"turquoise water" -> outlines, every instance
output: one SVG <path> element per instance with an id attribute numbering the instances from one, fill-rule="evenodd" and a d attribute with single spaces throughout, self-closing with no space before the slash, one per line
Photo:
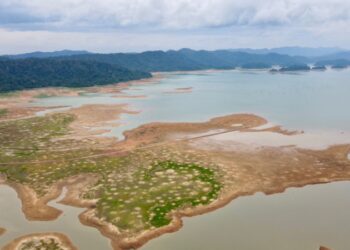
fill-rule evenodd
<path id="1" fill-rule="evenodd" d="M 85 104 L 106 104 L 129 103 L 132 110 L 143 111 L 137 115 L 122 115 L 124 125 L 112 129 L 112 135 L 120 137 L 123 131 L 134 128 L 142 124 L 155 121 L 203 121 L 217 116 L 235 113 L 253 113 L 265 117 L 270 121 L 290 129 L 311 130 L 327 130 L 350 131 L 350 70 L 317 72 L 306 72 L 287 74 L 272 74 L 266 71 L 246 71 L 235 70 L 213 73 L 189 74 L 182 74 L 170 75 L 157 84 L 131 87 L 126 93 L 133 95 L 146 95 L 148 98 L 115 98 L 110 94 L 97 94 L 75 97 L 57 97 L 38 100 L 34 105 L 67 105 L 76 107 Z M 193 91 L 189 93 L 165 93 L 165 92 L 184 87 L 192 87 Z"/>

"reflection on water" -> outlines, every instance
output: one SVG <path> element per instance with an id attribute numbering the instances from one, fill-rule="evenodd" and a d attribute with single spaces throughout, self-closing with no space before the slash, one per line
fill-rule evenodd
<path id="1" fill-rule="evenodd" d="M 259 193 L 252 196 L 238 198 L 223 208 L 207 214 L 184 219 L 184 227 L 176 233 L 165 235 L 148 243 L 141 250 L 210 250 L 214 249 L 227 250 L 318 250 L 321 245 L 337 250 L 349 250 L 350 240 L 349 234 L 350 230 L 350 182 L 338 182 L 338 183 L 324 184 L 289 189 L 284 193 L 267 196 Z"/>
<path id="2" fill-rule="evenodd" d="M 77 216 L 85 209 L 67 206 L 53 202 L 49 204 L 65 212 L 57 219 L 58 220 L 45 222 L 31 221 L 26 220 L 21 210 L 21 204 L 15 191 L 11 188 L 4 185 L 0 185 L 0 226 L 7 230 L 5 234 L 0 237 L 0 247 L 3 246 L 15 238 L 28 234 L 46 232 L 59 232 L 68 236 L 72 241 L 74 245 L 83 250 L 96 249 L 111 249 L 110 244 L 108 239 L 103 237 L 95 228 L 88 227 L 81 224 Z"/>

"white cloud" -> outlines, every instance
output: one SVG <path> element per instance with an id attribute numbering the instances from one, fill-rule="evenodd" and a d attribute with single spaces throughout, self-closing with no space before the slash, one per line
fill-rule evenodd
<path id="1" fill-rule="evenodd" d="M 223 26 L 258 25 L 318 25 L 327 22 L 350 20 L 350 1 L 345 0 L 231 0 L 107 0 L 1 0 L 0 9 L 5 10 L 17 11 L 19 15 L 24 12 L 41 21 L 42 29 L 58 28 L 69 29 L 73 26 L 90 29 L 99 28 L 132 27 L 166 29 L 190 29 Z M 36 25 L 38 21 L 32 23 Z"/>
<path id="2" fill-rule="evenodd" d="M 72 49 L 85 49 L 102 52 L 121 51 L 137 51 L 151 49 L 174 49 L 184 47 L 211 49 L 241 47 L 269 47 L 291 45 L 318 46 L 339 46 L 349 48 L 350 40 L 350 33 L 345 32 L 350 26 L 350 0 L 0 0 L 0 54 L 39 50 Z"/>

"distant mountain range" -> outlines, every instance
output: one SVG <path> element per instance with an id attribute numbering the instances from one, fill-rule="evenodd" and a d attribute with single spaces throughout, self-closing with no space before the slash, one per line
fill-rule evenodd
<path id="1" fill-rule="evenodd" d="M 227 49 L 228 51 L 235 52 L 243 52 L 251 54 L 269 54 L 274 53 L 284 55 L 294 56 L 311 57 L 316 57 L 334 56 L 341 55 L 344 53 L 350 53 L 350 51 L 341 48 L 335 47 L 322 47 L 318 48 L 302 47 L 295 46 L 293 47 L 285 47 L 273 48 L 269 49 L 267 48 L 259 49 L 243 48 L 231 49 Z M 22 54 L 12 55 L 3 55 L 12 59 L 38 58 L 46 58 L 55 57 L 68 56 L 88 54 L 95 54 L 90 52 L 82 50 L 60 50 L 62 51 L 44 52 L 40 51 Z M 192 50 L 190 49 L 181 49 L 184 50 Z"/>
<path id="2" fill-rule="evenodd" d="M 266 69 L 274 65 L 292 65 L 300 63 L 303 63 L 308 60 L 307 58 L 297 57 L 293 57 L 285 55 L 275 54 L 253 54 L 242 52 L 232 52 L 227 50 L 207 51 L 204 50 L 198 51 L 187 49 L 182 49 L 178 51 L 151 51 L 140 53 L 127 53 L 105 54 L 90 54 L 70 56 L 71 59 L 91 61 L 97 61 L 121 66 L 129 69 L 153 72 L 160 71 L 204 70 L 205 69 L 232 69 L 238 67 L 244 67 L 247 65 L 250 69 L 253 64 L 259 64 L 259 69 L 263 65 Z"/>
<path id="3" fill-rule="evenodd" d="M 86 51 L 82 51 L 66 50 L 61 50 L 63 51 L 46 52 L 42 52 L 40 51 L 22 54 L 14 55 L 5 55 L 5 57 L 12 59 L 18 59 L 37 58 L 46 58 L 57 57 L 68 56 L 85 54 L 89 54 L 91 52 Z"/>
<path id="4" fill-rule="evenodd" d="M 322 47 L 318 48 L 300 47 L 279 47 L 281 48 L 263 49 L 254 49 L 246 48 L 236 49 L 232 49 L 229 51 L 237 52 L 237 51 L 241 52 L 245 52 L 255 54 L 265 54 L 274 53 L 292 56 L 314 57 L 320 57 L 329 55 L 339 53 L 346 51 L 346 50 L 340 48 L 334 47 Z"/>
<path id="5" fill-rule="evenodd" d="M 151 72 L 180 71 L 215 69 L 232 69 L 236 68 L 255 69 L 271 68 L 276 65 L 282 67 L 282 71 L 306 70 L 311 69 L 308 65 L 313 64 L 322 70 L 326 65 L 335 68 L 344 68 L 350 66 L 350 51 L 334 48 L 316 48 L 286 47 L 273 49 L 242 49 L 218 50 L 214 51 L 183 49 L 177 51 L 173 50 L 165 51 L 150 51 L 139 53 L 120 53 L 104 54 L 90 53 L 86 51 L 72 51 L 68 50 L 52 52 L 37 52 L 18 55 L 0 56 L 0 91 L 7 91 L 49 86 L 60 86 L 77 87 L 106 84 L 149 77 Z"/>

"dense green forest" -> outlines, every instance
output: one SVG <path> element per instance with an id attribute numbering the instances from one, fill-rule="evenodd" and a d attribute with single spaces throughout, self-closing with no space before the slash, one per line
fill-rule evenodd
<path id="1" fill-rule="evenodd" d="M 55 60 L 51 59 L 22 59 L 20 60 L 0 60 L 0 92 L 5 92 L 10 91 L 53 86 L 76 87 L 83 87 L 108 84 L 131 80 L 151 77 L 150 73 L 138 71 L 134 71 L 118 66 L 99 62 L 89 61 L 83 61 L 68 59 Z"/>
<path id="2" fill-rule="evenodd" d="M 270 67 L 273 65 L 281 65 L 286 66 L 305 62 L 306 58 L 275 54 L 251 54 L 243 52 L 232 52 L 227 50 L 207 51 L 197 51 L 189 49 L 182 49 L 178 51 L 151 51 L 140 53 L 127 53 L 105 54 L 84 54 L 70 57 L 75 59 L 91 61 L 97 61 L 116 65 L 135 70 L 143 70 L 151 72 L 160 71 L 196 70 L 209 69 L 230 69 L 247 66 L 255 64 L 259 66 Z"/>
<path id="3" fill-rule="evenodd" d="M 298 64 L 300 65 L 293 65 L 286 67 L 281 68 L 279 71 L 283 72 L 292 71 L 307 71 L 311 69 L 308 65 L 304 64 L 305 65 L 301 64 Z"/>

